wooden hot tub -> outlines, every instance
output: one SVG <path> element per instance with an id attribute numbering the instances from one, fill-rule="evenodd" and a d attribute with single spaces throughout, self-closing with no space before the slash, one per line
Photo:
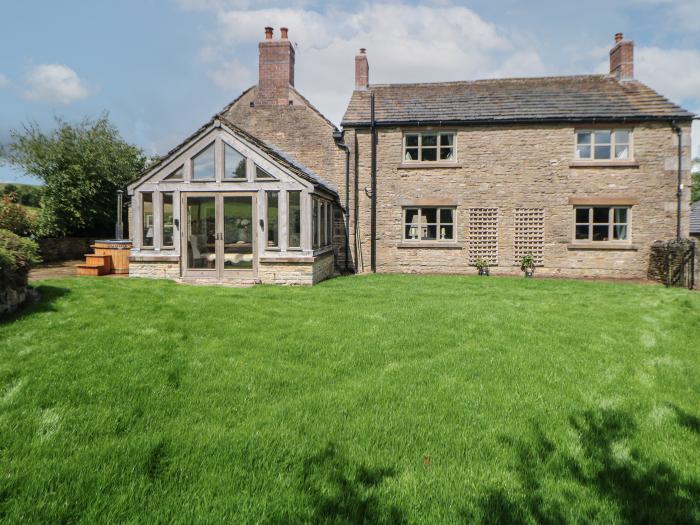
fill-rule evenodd
<path id="1" fill-rule="evenodd" d="M 132 246 L 132 242 L 128 240 L 96 240 L 92 247 L 96 255 L 111 256 L 111 273 L 120 274 L 129 274 L 129 257 Z"/>

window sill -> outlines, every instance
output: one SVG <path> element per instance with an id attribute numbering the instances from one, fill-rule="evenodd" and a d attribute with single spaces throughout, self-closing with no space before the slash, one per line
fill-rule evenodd
<path id="1" fill-rule="evenodd" d="M 639 249 L 639 246 L 632 244 L 619 244 L 603 241 L 598 242 L 572 242 L 567 245 L 567 250 L 596 250 L 619 251 L 635 251 Z"/>
<path id="2" fill-rule="evenodd" d="M 130 262 L 179 262 L 181 256 L 177 255 L 155 255 L 144 254 L 140 255 L 133 255 L 129 257 Z"/>
<path id="3" fill-rule="evenodd" d="M 461 168 L 462 164 L 455 162 L 440 162 L 437 161 L 433 162 L 424 162 L 406 163 L 402 163 L 398 165 L 398 169 L 421 169 L 444 168 Z"/>
<path id="4" fill-rule="evenodd" d="M 601 168 L 605 167 L 614 168 L 616 167 L 621 168 L 639 168 L 639 163 L 633 160 L 617 161 L 612 160 L 594 161 L 587 161 L 582 160 L 578 161 L 574 161 L 569 164 L 569 168 Z"/>
<path id="5" fill-rule="evenodd" d="M 444 249 L 462 249 L 464 246 L 460 243 L 454 242 L 450 242 L 442 241 L 444 242 L 408 241 L 403 241 L 396 246 L 401 249 L 412 248 Z"/>

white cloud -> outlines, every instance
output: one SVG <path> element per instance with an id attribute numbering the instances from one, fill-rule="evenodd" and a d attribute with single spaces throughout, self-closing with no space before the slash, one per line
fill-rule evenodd
<path id="1" fill-rule="evenodd" d="M 251 68 L 246 66 L 234 58 L 233 60 L 222 63 L 219 68 L 209 71 L 208 75 L 214 82 L 218 86 L 222 88 L 242 90 L 258 82 Z"/>
<path id="2" fill-rule="evenodd" d="M 58 64 L 42 64 L 31 67 L 25 78 L 27 88 L 24 93 L 24 97 L 29 100 L 65 104 L 69 104 L 89 97 L 89 92 L 75 71 L 66 65 Z"/>
<path id="3" fill-rule="evenodd" d="M 700 2 L 697 0 L 636 0 L 635 4 L 644 5 L 649 5 L 662 7 L 668 13 L 670 20 L 675 27 L 690 32 L 698 32 L 699 28 L 698 22 L 700 19 Z"/>
<path id="4" fill-rule="evenodd" d="M 5 76 L 1 74 L 0 75 L 0 88 L 2 88 L 8 86 L 9 86 L 10 82 L 8 78 Z"/>
<path id="5" fill-rule="evenodd" d="M 641 47 L 636 50 L 635 65 L 635 76 L 674 101 L 679 102 L 686 99 L 695 99 L 700 101 L 700 51 L 696 49 L 663 49 L 656 47 Z"/>
<path id="6" fill-rule="evenodd" d="M 253 44 L 262 39 L 264 26 L 274 26 L 277 36 L 280 26 L 288 26 L 290 39 L 297 44 L 296 83 L 301 92 L 335 122 L 339 122 L 354 85 L 354 56 L 360 47 L 368 48 L 371 83 L 444 81 L 509 76 L 530 76 L 548 73 L 536 49 L 521 38 L 483 19 L 466 7 L 446 5 L 409 5 L 393 3 L 367 3 L 352 11 L 338 9 L 331 4 L 320 11 L 294 8 L 240 9 L 215 8 L 218 28 L 212 36 L 212 41 L 200 50 L 200 59 L 216 64 L 209 75 L 220 87 L 241 87 L 256 83 L 253 67 L 224 56 L 222 50 L 251 49 Z M 181 0 L 191 5 L 201 0 Z M 255 63 L 249 57 L 239 57 L 247 62 Z"/>

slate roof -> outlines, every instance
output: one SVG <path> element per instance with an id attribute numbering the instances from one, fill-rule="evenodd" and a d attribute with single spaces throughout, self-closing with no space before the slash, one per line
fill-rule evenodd
<path id="1" fill-rule="evenodd" d="M 698 202 L 693 203 L 691 207 L 690 220 L 690 234 L 696 234 L 700 235 L 700 201 L 696 201 Z"/>
<path id="2" fill-rule="evenodd" d="M 354 91 L 341 124 L 347 127 L 368 125 L 370 118 L 370 93 L 375 93 L 375 119 L 378 124 L 427 123 L 457 123 L 570 121 L 669 120 L 691 120 L 694 115 L 673 103 L 637 80 L 621 81 L 608 75 L 586 75 L 580 76 L 502 79 L 433 83 L 405 84 L 376 84 L 363 91 Z"/>

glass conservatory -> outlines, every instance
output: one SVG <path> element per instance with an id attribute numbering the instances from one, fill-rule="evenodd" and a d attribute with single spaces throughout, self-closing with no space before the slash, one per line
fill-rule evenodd
<path id="1" fill-rule="evenodd" d="M 136 277 L 157 277 L 181 280 L 239 283 L 313 284 L 334 274 L 333 217 L 337 207 L 337 193 L 334 187 L 297 162 L 233 125 L 215 120 L 173 151 L 128 187 L 131 203 L 130 230 L 133 244 L 128 273 Z"/>

